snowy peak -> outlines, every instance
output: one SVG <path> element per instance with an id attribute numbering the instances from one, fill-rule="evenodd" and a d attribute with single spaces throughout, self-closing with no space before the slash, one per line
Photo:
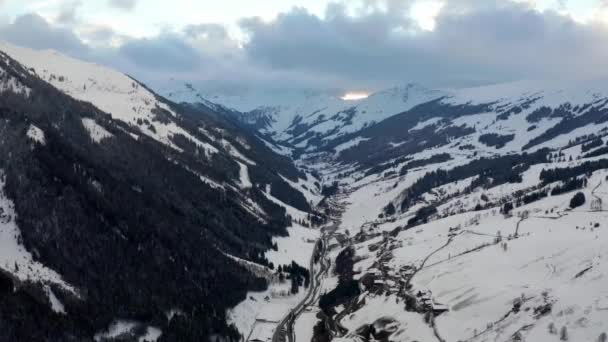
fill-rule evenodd
<path id="1" fill-rule="evenodd" d="M 417 84 L 407 84 L 375 93 L 364 99 L 349 102 L 339 97 L 337 92 L 320 92 L 308 90 L 283 89 L 279 90 L 249 89 L 202 93 L 187 83 L 171 90 L 164 89 L 160 91 L 175 101 L 211 102 L 238 113 L 237 118 L 242 122 L 271 136 L 276 140 L 300 148 L 307 148 L 311 140 L 323 143 L 341 136 L 352 133 L 425 102 L 446 96 L 445 92 L 427 89 Z"/>

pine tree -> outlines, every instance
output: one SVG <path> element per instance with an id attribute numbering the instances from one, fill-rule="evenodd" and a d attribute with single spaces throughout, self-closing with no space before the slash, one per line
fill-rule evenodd
<path id="1" fill-rule="evenodd" d="M 550 334 L 555 335 L 557 334 L 557 330 L 553 322 L 551 322 L 548 327 L 549 332 Z"/>
<path id="2" fill-rule="evenodd" d="M 566 326 L 563 326 L 560 333 L 560 340 L 563 341 L 568 341 L 569 339 L 567 328 Z"/>

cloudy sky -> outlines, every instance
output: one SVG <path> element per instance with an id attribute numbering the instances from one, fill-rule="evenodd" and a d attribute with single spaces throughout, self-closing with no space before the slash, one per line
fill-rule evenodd
<path id="1" fill-rule="evenodd" d="M 608 76 L 608 0 L 254 0 L 0 0 L 0 38 L 27 47 L 57 50 L 76 57 L 110 65 L 153 84 L 172 78 L 199 83 L 234 85 L 313 87 L 373 90 L 404 82 L 418 82 L 431 86 L 459 86 L 525 79 L 558 79 L 603 78 Z"/>

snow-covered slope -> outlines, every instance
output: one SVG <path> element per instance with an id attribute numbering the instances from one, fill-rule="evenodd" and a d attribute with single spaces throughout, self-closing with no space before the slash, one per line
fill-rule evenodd
<path id="1" fill-rule="evenodd" d="M 251 188 L 248 165 L 261 166 L 251 161 L 251 154 L 258 155 L 263 148 L 262 154 L 272 154 L 271 150 L 257 146 L 259 142 L 255 137 L 231 136 L 229 141 L 224 138 L 226 127 L 218 127 L 201 113 L 195 113 L 195 122 L 190 122 L 184 113 L 192 110 L 179 107 L 162 98 L 134 79 L 108 67 L 75 59 L 52 50 L 41 51 L 21 47 L 0 41 L 0 50 L 26 67 L 30 74 L 49 83 L 74 99 L 90 103 L 110 115 L 112 119 L 126 124 L 129 128 L 131 136 L 136 140 L 142 134 L 171 148 L 178 153 L 189 154 L 194 147 L 195 157 L 211 163 L 215 154 L 220 153 L 236 162 L 239 167 L 231 186 Z M 82 122 L 95 142 L 99 143 L 113 135 L 92 120 L 84 118 Z M 28 93 L 28 89 L 16 83 L 13 77 L 5 76 L 6 80 L 2 86 L 13 91 Z M 199 173 L 202 179 L 213 185 L 224 183 L 227 179 L 218 179 L 217 174 Z M 288 176 L 296 181 L 293 168 Z M 246 141 L 253 138 L 253 144 Z M 271 168 L 276 168 L 278 164 L 273 164 Z M 214 109 L 206 106 L 205 110 Z M 256 145 L 253 150 L 250 145 Z"/>
<path id="2" fill-rule="evenodd" d="M 238 339 L 238 332 L 226 323 L 226 312 L 245 299 L 248 291 L 266 291 L 269 282 L 245 264 L 261 263 L 260 268 L 268 268 L 273 261 L 289 263 L 293 259 L 287 251 L 307 237 L 306 249 L 301 249 L 301 259 L 310 256 L 318 232 L 310 229 L 315 201 L 320 201 L 320 188 L 314 175 L 297 169 L 289 158 L 276 154 L 254 134 L 209 108 L 176 104 L 154 93 L 136 80 L 106 67 L 77 60 L 53 51 L 38 51 L 0 43 L 0 322 L 0 341 L 50 341 L 103 339 L 204 341 Z"/>
<path id="3" fill-rule="evenodd" d="M 69 316 L 71 312 L 82 312 L 95 331 L 84 331 L 87 337 L 139 333 L 145 328 L 162 337 L 211 322 L 221 330 L 198 341 L 236 333 L 219 320 L 234 323 L 242 337 L 272 339 L 279 326 L 295 329 L 298 337 L 352 341 L 601 341 L 608 328 L 606 278 L 605 196 L 608 192 L 608 82 L 563 83 L 530 81 L 462 89 L 431 90 L 412 84 L 381 91 L 359 101 L 347 101 L 323 92 L 287 90 L 273 91 L 256 90 L 210 93 L 177 82 L 160 90 L 171 102 L 132 79 L 108 68 L 71 59 L 53 51 L 34 51 L 0 43 L 0 49 L 28 68 L 11 68 L 7 57 L 0 61 L 0 101 L 19 103 L 11 110 L 0 110 L 2 137 L 0 165 L 8 175 L 0 190 L 0 207 L 11 219 L 0 217 L 1 242 L 6 248 L 0 269 L 18 279 L 29 280 L 41 287 L 47 310 Z M 264 142 L 221 115 L 237 119 L 264 134 Z M 309 294 L 302 282 L 311 272 L 317 281 Z M 93 285 L 107 280 L 118 287 L 100 288 Z M 75 299 L 60 291 L 89 294 Z M 331 221 L 319 230 L 312 221 Z M 310 214 L 317 205 L 324 215 Z"/>
<path id="4" fill-rule="evenodd" d="M 320 203 L 340 212 L 340 227 L 334 232 L 325 230 L 325 238 L 332 242 L 327 255 L 334 267 L 323 280 L 319 292 L 324 294 L 304 311 L 294 323 L 297 337 L 351 341 L 385 340 L 404 341 L 603 341 L 608 331 L 605 303 L 607 296 L 601 285 L 607 273 L 604 230 L 608 155 L 608 82 L 558 82 L 526 81 L 473 88 L 428 90 L 412 85 L 379 92 L 362 101 L 348 102 L 325 96 L 282 96 L 281 91 L 273 95 L 233 97 L 211 96 L 211 101 L 241 112 L 241 120 L 247 122 L 297 152 L 298 164 L 322 174 L 325 186 L 337 185 L 333 198 Z M 570 205 L 578 192 L 587 199 L 582 206 Z M 352 269 L 344 258 L 352 248 Z"/>
<path id="5" fill-rule="evenodd" d="M 415 84 L 409 84 L 389 89 L 373 94 L 365 99 L 354 101 L 343 100 L 335 93 L 307 90 L 285 89 L 274 90 L 270 89 L 246 89 L 241 91 L 221 92 L 207 92 L 199 90 L 191 84 L 172 81 L 170 86 L 166 85 L 159 88 L 161 93 L 176 102 L 201 102 L 206 105 L 212 103 L 237 112 L 240 120 L 273 137 L 275 141 L 292 144 L 300 148 L 305 147 L 312 138 L 331 140 L 346 134 L 354 132 L 418 105 L 445 95 L 442 91 L 430 90 Z"/>
<path id="6" fill-rule="evenodd" d="M 605 341 L 608 317 L 604 308 L 607 294 L 601 285 L 607 274 L 605 230 L 608 171 L 608 82 L 561 83 L 537 82 L 518 82 L 507 84 L 445 91 L 445 96 L 418 106 L 329 144 L 329 148 L 312 150 L 299 161 L 322 173 L 326 185 L 338 183 L 334 209 L 341 211 L 339 228 L 328 236 L 336 236 L 336 242 L 329 255 L 336 266 L 327 277 L 326 294 L 308 310 L 323 311 L 323 316 L 303 314 L 296 324 L 302 336 L 333 337 L 332 341 L 559 341 Z"/>
<path id="7" fill-rule="evenodd" d="M 396 179 L 373 182 L 343 196 L 347 209 L 338 234 L 349 240 L 336 248 L 336 252 L 350 248 L 354 249 L 354 279 L 362 288 L 355 297 L 347 297 L 331 316 L 344 328 L 333 341 L 365 341 L 372 325 L 371 340 L 381 340 L 382 336 L 390 336 L 390 340 L 409 341 L 557 341 L 565 334 L 570 341 L 601 341 L 600 336 L 608 331 L 608 315 L 605 310 L 607 294 L 602 284 L 607 274 L 605 224 L 608 217 L 604 207 L 608 172 L 604 169 L 587 174 L 586 186 L 578 190 L 543 197 L 527 204 L 518 201 L 528 194 L 561 186 L 561 182 L 544 185 L 539 178 L 540 170 L 580 166 L 584 161 L 540 163 L 524 173 L 522 181 L 495 187 L 466 189 L 470 181 L 453 182 L 442 189 L 436 187 L 425 197 L 423 205 L 435 205 L 438 211 L 427 223 L 411 226 L 409 221 L 421 206 L 413 207 L 403 214 L 387 219 L 372 218 L 377 214 L 377 207 L 365 209 L 361 205 L 377 198 L 391 198 L 390 189 L 404 180 Z M 571 208 L 571 200 L 575 191 L 583 193 L 587 200 L 581 207 Z M 513 200 L 516 209 L 509 213 L 501 212 L 502 204 Z M 497 203 L 481 210 L 475 206 L 486 201 Z M 445 163 L 439 166 L 448 170 L 453 168 Z M 366 214 L 367 220 L 352 220 Z"/>
<path id="8" fill-rule="evenodd" d="M 48 82 L 68 95 L 76 99 L 91 103 L 100 109 L 112 115 L 113 119 L 119 120 L 133 126 L 138 126 L 142 133 L 174 148 L 179 149 L 173 142 L 171 138 L 177 134 L 183 135 L 210 153 L 218 152 L 214 147 L 195 138 L 176 123 L 161 117 L 177 115 L 167 104 L 162 102 L 151 92 L 135 80 L 126 75 L 107 67 L 74 59 L 52 50 L 40 51 L 20 47 L 6 43 L 0 41 L 0 50 L 17 60 L 29 69 L 31 73 Z"/>

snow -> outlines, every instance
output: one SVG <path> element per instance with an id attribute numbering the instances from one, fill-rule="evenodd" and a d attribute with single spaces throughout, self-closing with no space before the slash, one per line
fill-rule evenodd
<path id="1" fill-rule="evenodd" d="M 297 295 L 289 295 L 290 283 L 286 281 L 282 283 L 274 276 L 271 280 L 268 289 L 262 292 L 249 292 L 246 299 L 227 312 L 228 322 L 234 324 L 242 335 L 248 340 L 256 338 L 265 341 L 271 338 L 279 322 L 304 298 L 306 290 L 302 287 Z M 305 227 L 294 222 L 291 227 L 287 228 L 288 236 L 282 237 L 274 237 L 272 242 L 277 244 L 277 250 L 268 250 L 264 256 L 277 267 L 281 265 L 287 265 L 294 261 L 303 267 L 308 268 L 316 242 L 320 236 L 319 230 Z M 272 201 L 284 207 L 289 215 L 298 220 L 307 220 L 307 214 L 282 202 L 270 195 L 270 185 L 266 190 L 265 195 Z"/>
<path id="2" fill-rule="evenodd" d="M 492 103 L 496 106 L 502 103 L 515 102 L 522 102 L 527 99 L 540 98 L 539 105 L 544 105 L 554 108 L 567 102 L 571 103 L 574 106 L 581 104 L 592 103 L 603 97 L 606 92 L 606 82 L 602 80 L 596 81 L 573 81 L 561 82 L 537 80 L 525 80 L 514 82 L 468 88 L 443 90 L 451 94 L 447 101 L 453 103 L 458 103 L 487 104 Z M 498 99 L 499 103 L 495 103 Z"/>
<path id="3" fill-rule="evenodd" d="M 344 136 L 354 137 L 335 146 L 335 153 L 319 154 L 309 139 L 299 139 L 298 147 L 320 160 L 300 161 L 305 168 L 323 171 L 325 184 L 338 179 L 345 190 L 337 200 L 345 207 L 339 232 L 367 231 L 378 235 L 352 243 L 357 255 L 355 280 L 368 272 L 382 275 L 379 265 L 384 262 L 391 277 L 406 265 L 418 269 L 411 281 L 414 291 L 423 291 L 431 303 L 449 309 L 434 319 L 438 334 L 450 341 L 506 341 L 519 332 L 529 341 L 548 342 L 558 339 L 547 328 L 551 322 L 559 329 L 566 326 L 572 341 L 593 341 L 608 328 L 608 290 L 605 285 L 608 268 L 607 212 L 591 211 L 592 188 L 599 185 L 594 194 L 604 198 L 608 192 L 605 170 L 594 173 L 584 191 L 588 203 L 572 211 L 567 207 L 572 193 L 549 197 L 516 209 L 513 216 L 500 215 L 497 208 L 473 211 L 483 196 L 496 203 L 513 199 L 514 192 L 531 192 L 538 186 L 541 169 L 579 165 L 580 145 L 563 150 L 568 161 L 535 165 L 523 173 L 521 182 L 460 194 L 476 177 L 440 186 L 422 195 L 423 202 L 387 220 L 378 217 L 389 202 L 398 207 L 406 190 L 428 172 L 464 165 L 474 158 L 519 153 L 526 144 L 560 122 L 562 118 L 544 118 L 533 124 L 538 127 L 532 130 L 526 116 L 543 106 L 554 108 L 567 104 L 574 106 L 590 104 L 605 110 L 606 82 L 569 83 L 534 81 L 519 82 L 462 89 L 431 90 L 412 84 L 381 91 L 359 101 L 345 102 L 334 94 L 290 89 L 275 91 L 251 89 L 240 92 L 206 92 L 184 84 L 174 84 L 165 89 L 172 100 L 200 102 L 217 109 L 231 108 L 242 112 L 251 123 L 262 116 L 270 122 L 261 131 L 286 144 L 276 145 L 263 140 L 268 147 L 286 156 L 293 151 L 287 145 L 312 132 L 326 142 Z M 98 65 L 76 61 L 52 51 L 34 51 L 0 43 L 0 48 L 34 70 L 35 74 L 76 99 L 89 102 L 150 137 L 179 150 L 170 140 L 176 134 L 182 134 L 205 150 L 208 155 L 219 152 L 215 146 L 198 140 L 172 119 L 178 115 L 152 93 L 125 75 Z M 403 176 L 374 174 L 363 177 L 361 170 L 339 179 L 338 175 L 353 171 L 357 165 L 336 165 L 332 157 L 369 139 L 357 133 L 366 127 L 431 100 L 439 100 L 446 105 L 485 104 L 485 112 L 463 116 L 446 123 L 439 117 L 424 118 L 411 129 L 416 131 L 437 124 L 470 127 L 476 131 L 449 143 L 408 156 L 417 161 L 442 153 L 451 154 L 452 160 L 414 169 Z M 376 279 L 390 291 L 379 293 L 364 292 L 358 299 L 363 306 L 345 316 L 341 322 L 350 332 L 336 341 L 358 341 L 355 330 L 384 318 L 391 320 L 392 341 L 430 341 L 438 339 L 419 313 L 405 311 L 402 299 L 396 296 L 398 279 Z M 265 292 L 249 292 L 246 299 L 228 311 L 229 320 L 245 336 L 265 340 L 272 336 L 278 322 L 305 296 L 303 290 L 296 296 L 288 295 L 289 283 L 280 283 L 269 270 L 263 270 L 271 285 Z M 51 283 L 73 290 L 57 274 L 34 261 L 21 244 L 12 203 L 0 191 L 0 266 L 20 279 Z M 275 266 L 294 262 L 307 267 L 320 232 L 294 223 L 286 237 L 272 238 L 278 249 L 267 251 L 265 255 Z M 218 188 L 252 188 L 248 169 L 255 164 L 241 147 L 222 138 L 215 140 L 239 165 L 239 184 L 220 184 L 200 174 L 200 180 Z M 414 210 L 434 202 L 444 218 L 433 217 L 429 223 L 385 237 L 380 234 L 406 225 Z M 576 137 L 599 133 L 608 123 L 586 125 L 532 148 L 562 148 Z M 306 179 L 284 180 L 314 205 L 323 198 L 310 174 Z M 296 320 L 297 339 L 310 340 L 318 308 L 314 308 Z M 92 119 L 82 118 L 83 125 L 97 144 L 113 135 Z M 139 322 L 116 320 L 102 337 L 116 337 L 138 326 Z M 297 221 L 307 220 L 308 214 L 276 199 L 268 187 L 263 194 L 270 200 L 286 208 L 287 214 Z M 515 135 L 504 147 L 486 146 L 478 140 L 484 134 Z M 29 96 L 30 91 L 11 78 L 0 83 L 0 91 L 11 90 Z M 65 315 L 64 307 L 48 285 L 45 289 L 52 311 Z M 26 135 L 35 142 L 45 144 L 45 132 L 32 124 Z M 337 284 L 337 277 L 331 272 L 321 280 L 321 292 L 331 291 Z M 243 200 L 243 206 L 262 220 L 264 212 L 251 201 Z M 524 105 L 528 107 L 500 121 L 497 114 Z M 154 120 L 158 109 L 166 111 L 171 119 L 167 124 Z M 154 327 L 147 327 L 145 338 L 158 339 L 163 332 Z M 553 310 L 539 317 L 534 310 L 549 303 Z M 372 252 L 370 246 L 384 243 L 387 249 L 383 254 Z M 408 141 L 386 141 L 395 149 Z M 294 133 L 295 124 L 307 126 L 305 132 Z M 512 312 L 514 300 L 522 303 L 520 312 Z M 337 247 L 328 253 L 333 262 L 339 251 Z M 402 162 L 387 171 L 399 171 L 407 162 Z M 155 130 L 139 123 L 141 119 L 150 121 Z M 458 149 L 465 144 L 474 146 L 472 151 Z M 254 268 L 249 262 L 231 257 L 244 265 Z"/>
<path id="4" fill-rule="evenodd" d="M 368 294 L 364 294 L 365 302 L 365 306 L 360 310 L 342 320 L 342 324 L 348 329 L 353 332 L 360 327 L 366 324 L 372 324 L 377 320 L 381 318 L 389 318 L 397 321 L 397 332 L 393 335 L 392 341 L 396 338 L 400 341 L 408 342 L 419 341 L 432 341 L 436 340 L 431 331 L 425 324 L 421 315 L 414 313 L 405 311 L 403 301 L 398 301 L 396 296 L 376 296 Z M 335 341 L 345 342 L 348 341 L 355 341 L 356 337 L 354 333 L 342 338 L 333 339 Z"/>
<path id="5" fill-rule="evenodd" d="M 318 204 L 323 198 L 323 196 L 315 183 L 316 179 L 309 173 L 306 174 L 306 179 L 299 178 L 298 182 L 294 182 L 284 176 L 280 175 L 282 179 L 292 187 L 302 193 L 305 197 L 313 206 Z"/>
<path id="6" fill-rule="evenodd" d="M 239 173 L 240 180 L 241 186 L 244 189 L 248 189 L 252 187 L 253 185 L 250 179 L 249 175 L 248 168 L 244 163 L 238 162 L 240 168 Z"/>
<path id="7" fill-rule="evenodd" d="M 359 101 L 347 101 L 332 93 L 298 89 L 264 89 L 260 88 L 224 91 L 206 91 L 191 85 L 177 82 L 170 82 L 171 84 L 159 85 L 160 92 L 173 100 L 189 102 L 201 102 L 202 98 L 227 108 L 238 111 L 250 116 L 262 114 L 270 120 L 270 125 L 261 131 L 270 134 L 278 141 L 289 141 L 298 137 L 288 131 L 297 123 L 305 124 L 310 126 L 310 131 L 325 134 L 332 132 L 335 128 L 339 128 L 339 135 L 355 132 L 375 122 L 379 122 L 388 117 L 405 111 L 419 104 L 442 97 L 444 93 L 440 91 L 430 90 L 415 84 L 408 84 L 379 92 Z M 352 110 L 355 114 L 352 120 L 347 120 L 348 116 L 347 112 Z M 309 140 L 304 140 L 304 145 Z"/>
<path id="8" fill-rule="evenodd" d="M 31 139 L 33 141 L 39 144 L 44 145 L 46 144 L 46 138 L 44 132 L 39 128 L 34 125 L 30 125 L 30 126 L 27 132 L 27 137 Z"/>
<path id="9" fill-rule="evenodd" d="M 251 292 L 247 293 L 247 299 L 228 311 L 229 323 L 234 323 L 241 334 L 245 336 L 256 336 L 263 340 L 271 337 L 277 324 L 304 298 L 306 290 L 302 287 L 297 295 L 289 295 L 291 285 L 289 281 L 280 283 L 276 277 L 271 280 L 268 290 L 261 292 Z M 277 244 L 277 251 L 271 250 L 267 251 L 265 257 L 276 266 L 289 264 L 293 261 L 304 267 L 308 268 L 316 242 L 320 234 L 318 230 L 307 228 L 294 223 L 288 230 L 288 237 L 274 237 L 272 242 Z"/>
<path id="10" fill-rule="evenodd" d="M 15 78 L 11 76 L 4 70 L 0 67 L 0 93 L 9 92 L 16 94 L 19 94 L 27 98 L 30 96 L 31 92 L 30 88 L 22 84 Z"/>
<path id="11" fill-rule="evenodd" d="M 210 154 L 217 153 L 216 148 L 197 139 L 173 121 L 172 117 L 167 124 L 156 120 L 155 111 L 161 110 L 173 117 L 177 115 L 168 105 L 161 101 L 153 94 L 131 78 L 117 71 L 97 64 L 85 62 L 66 56 L 52 50 L 34 50 L 15 46 L 5 42 L 0 42 L 0 50 L 17 60 L 39 77 L 75 99 L 91 103 L 101 110 L 111 115 L 113 119 L 119 120 L 139 129 L 142 133 L 179 151 L 179 149 L 171 140 L 172 136 L 178 134 L 183 135 Z M 140 124 L 143 120 L 151 124 Z"/>
<path id="12" fill-rule="evenodd" d="M 261 292 L 248 292 L 247 299 L 228 311 L 228 323 L 234 324 L 240 333 L 249 340 L 248 336 L 254 336 L 264 341 L 271 338 L 278 324 L 289 312 L 294 307 L 305 297 L 305 289 L 301 288 L 298 294 L 294 295 L 289 294 L 291 284 L 287 281 L 280 283 L 277 281 L 270 284 L 268 290 Z"/>
<path id="13" fill-rule="evenodd" d="M 604 197 L 608 189 L 605 179 L 608 171 L 596 171 L 589 180 L 589 187 L 583 190 L 588 202 L 582 207 L 570 211 L 568 205 L 573 193 L 551 196 L 525 206 L 516 208 L 512 217 L 505 217 L 494 209 L 456 214 L 401 232 L 389 241 L 390 258 L 386 265 L 389 270 L 399 270 L 404 264 L 423 268 L 412 278 L 413 292 L 422 291 L 429 294 L 433 302 L 443 304 L 450 310 L 434 319 L 438 333 L 448 341 L 468 340 L 472 341 L 509 340 L 518 330 L 526 340 L 544 342 L 554 341 L 560 338 L 549 333 L 548 326 L 552 322 L 558 330 L 565 325 L 572 341 L 595 341 L 602 332 L 608 331 L 608 315 L 604 309 L 608 292 L 603 284 L 608 271 L 606 260 L 608 212 L 591 212 L 592 189 L 599 185 L 595 192 L 597 196 Z M 391 340 L 408 341 L 436 340 L 431 329 L 423 320 L 423 315 L 405 311 L 403 303 L 397 304 L 397 298 L 390 294 L 377 295 L 366 293 L 364 305 L 341 320 L 350 333 L 336 341 L 349 341 L 358 340 L 353 331 L 365 324 L 369 324 L 382 317 L 388 317 L 397 321 L 399 334 L 391 335 Z M 535 165 L 523 174 L 522 183 L 504 185 L 483 191 L 489 198 L 496 200 L 539 184 L 539 173 L 544 168 L 572 165 L 582 162 L 576 161 Z M 373 201 L 387 190 L 382 187 L 393 181 L 378 180 L 362 184 L 342 201 L 348 206 L 345 216 L 353 209 L 364 215 L 361 204 Z M 381 255 L 369 252 L 370 245 L 384 242 L 380 236 L 354 245 L 358 260 L 354 268 L 360 272 L 355 278 L 374 269 Z M 397 217 L 397 222 L 379 221 L 378 231 L 389 231 L 404 224 L 407 217 Z M 503 318 L 513 307 L 514 300 L 523 297 L 524 303 L 519 313 Z M 478 200 L 481 191 L 470 195 L 462 195 L 443 205 L 449 207 L 470 197 Z M 360 225 L 369 226 L 359 220 L 343 223 L 342 228 L 357 232 Z M 553 310 L 544 316 L 536 316 L 533 310 L 551 302 Z M 463 188 L 470 180 L 440 187 L 451 193 Z M 393 280 L 382 281 L 395 291 Z M 531 217 L 522 221 L 521 215 L 526 210 Z M 500 235 L 506 247 L 495 243 Z M 448 230 L 455 227 L 461 228 L 454 234 Z M 518 238 L 512 239 L 519 224 Z M 545 213 L 554 210 L 555 214 Z"/>
<path id="14" fill-rule="evenodd" d="M 421 130 L 429 126 L 434 125 L 441 121 L 441 118 L 437 117 L 435 117 L 424 121 L 420 122 L 415 126 L 408 131 L 410 131 Z"/>
<path id="15" fill-rule="evenodd" d="M 320 233 L 317 229 L 313 229 L 294 224 L 292 227 L 288 228 L 288 237 L 274 237 L 272 242 L 276 242 L 278 247 L 278 251 L 270 250 L 266 252 L 265 256 L 276 265 L 282 265 L 289 264 L 293 261 L 304 267 L 308 267 L 311 258 L 314 245 L 319 237 Z"/>
<path id="16" fill-rule="evenodd" d="M 131 320 L 115 320 L 105 331 L 95 334 L 94 339 L 99 342 L 108 339 L 120 339 L 125 335 L 134 333 L 135 329 L 143 325 L 139 322 Z M 137 342 L 155 342 L 162 336 L 162 330 L 153 326 L 147 326 L 145 331 L 142 336 L 137 336 Z"/>
<path id="17" fill-rule="evenodd" d="M 66 314 L 65 308 L 63 304 L 56 296 L 52 290 L 49 286 L 45 286 L 44 288 L 51 305 L 51 309 L 56 313 L 61 314 Z"/>
<path id="18" fill-rule="evenodd" d="M 158 340 L 161 336 L 162 334 L 162 330 L 156 327 L 150 326 L 149 325 L 146 329 L 146 333 L 142 336 L 138 338 L 138 342 L 154 342 Z"/>
<path id="19" fill-rule="evenodd" d="M 560 122 L 562 118 L 544 118 L 533 124 L 538 127 L 532 131 L 526 116 L 542 106 L 556 107 L 568 103 L 574 106 L 592 103 L 601 107 L 605 92 L 603 84 L 548 84 L 544 82 L 519 82 L 510 84 L 441 91 L 436 93 L 420 91 L 420 99 L 440 99 L 444 104 L 488 104 L 487 112 L 456 118 L 450 124 L 435 117 L 420 122 L 412 129 L 417 130 L 436 124 L 472 127 L 476 132 L 450 142 L 409 156 L 416 161 L 442 153 L 451 154 L 452 160 L 411 170 L 404 176 L 363 175 L 354 165 L 337 165 L 333 157 L 367 139 L 361 135 L 337 145 L 335 154 L 319 155 L 306 139 L 297 145 L 309 153 L 310 160 L 298 163 L 323 174 L 325 185 L 337 179 L 345 190 L 337 199 L 345 207 L 339 232 L 387 232 L 406 225 L 413 212 L 425 204 L 438 202 L 439 213 L 450 215 L 389 237 L 384 261 L 390 274 L 396 275 L 404 265 L 420 268 L 411 281 L 415 290 L 424 291 L 434 307 L 449 309 L 435 319 L 438 334 L 448 341 L 466 340 L 471 341 L 509 340 L 516 333 L 522 333 L 528 341 L 547 342 L 557 340 L 546 329 L 551 322 L 559 329 L 566 326 L 573 341 L 594 341 L 607 327 L 608 291 L 602 285 L 608 272 L 605 232 L 608 213 L 590 211 L 591 188 L 600 185 L 595 194 L 603 197 L 608 191 L 605 183 L 606 172 L 596 172 L 589 180 L 590 187 L 583 190 L 589 203 L 575 210 L 567 209 L 572 193 L 549 197 L 516 209 L 512 217 L 504 217 L 496 208 L 478 211 L 472 209 L 486 197 L 492 202 L 512 200 L 515 192 L 529 193 L 539 186 L 539 174 L 543 169 L 576 165 L 581 152 L 580 145 L 562 151 L 570 161 L 534 165 L 522 174 L 522 182 L 462 193 L 476 177 L 440 186 L 421 196 L 424 201 L 388 220 L 377 217 L 388 203 L 399 204 L 405 191 L 427 172 L 464 165 L 476 158 L 517 153 L 530 141 Z M 382 92 L 365 100 L 350 103 L 344 108 L 338 101 L 321 96 L 312 96 L 304 101 L 297 100 L 297 96 L 266 102 L 268 116 L 275 120 L 263 131 L 280 140 L 290 141 L 295 138 L 286 132 L 295 118 L 309 126 L 309 131 L 323 135 L 337 128 L 327 140 L 358 131 L 365 126 L 404 111 L 416 104 L 417 100 L 386 100 L 410 93 L 402 90 Z M 365 293 L 359 298 L 363 305 L 340 321 L 350 332 L 344 337 L 335 337 L 335 341 L 357 341 L 356 330 L 364 324 L 372 324 L 382 317 L 393 319 L 391 340 L 408 341 L 432 341 L 437 339 L 421 314 L 405 311 L 403 301 L 396 296 L 398 279 L 377 279 L 390 293 Z M 270 251 L 265 255 L 275 264 L 295 259 L 306 261 L 307 255 L 300 255 L 298 248 L 305 245 L 304 230 L 290 231 L 290 238 L 277 238 L 279 252 Z M 381 255 L 369 251 L 371 244 L 384 244 L 384 237 L 380 235 L 365 241 L 353 243 L 357 256 L 355 280 L 367 272 L 378 271 Z M 248 300 L 240 309 L 244 329 L 264 339 L 272 335 L 273 324 L 255 327 L 254 312 L 267 310 L 285 312 L 269 303 L 261 303 Z M 532 151 L 545 147 L 559 149 L 578 136 L 599 133 L 608 123 L 585 126 L 534 147 Z M 295 328 L 298 339 L 310 340 L 318 307 L 297 319 Z M 485 145 L 478 140 L 482 134 L 513 135 L 514 139 L 500 148 Z M 321 280 L 321 292 L 334 289 L 338 279 L 330 273 Z M 266 197 L 288 209 L 288 214 L 298 218 L 306 214 L 279 202 L 266 188 Z M 510 115 L 509 120 L 497 120 L 497 113 L 527 104 L 530 106 Z M 533 311 L 549 302 L 554 309 L 546 315 L 537 317 Z M 502 319 L 513 307 L 514 300 L 523 298 L 522 310 Z M 344 124 L 345 110 L 354 108 L 353 122 Z M 392 140 L 389 145 L 394 148 L 408 142 Z M 302 189 L 302 180 L 289 184 L 296 189 Z M 399 171 L 406 161 L 386 171 Z M 282 317 L 266 313 L 259 316 L 275 319 Z M 474 150 L 459 150 L 465 144 L 474 146 Z M 259 108 L 254 102 L 247 102 L 251 109 Z M 522 219 L 523 211 L 529 212 L 530 218 Z M 333 251 L 328 254 L 334 260 L 338 251 Z M 589 224 L 602 223 L 598 229 Z M 341 178 L 337 174 L 350 174 Z"/>
<path id="20" fill-rule="evenodd" d="M 240 160 L 244 162 L 249 165 L 256 165 L 256 163 L 248 158 L 235 147 L 227 140 L 222 138 L 221 143 L 222 145 L 227 152 L 236 159 Z M 201 129 L 201 131 L 205 132 L 205 131 Z"/>
<path id="21" fill-rule="evenodd" d="M 266 190 L 264 194 L 268 199 L 276 204 L 281 206 L 285 208 L 288 215 L 292 217 L 292 219 L 297 220 L 304 220 L 304 221 L 308 219 L 308 213 L 291 206 L 283 202 L 275 197 L 271 195 L 271 185 L 267 185 Z"/>
<path id="22" fill-rule="evenodd" d="M 65 282 L 59 274 L 40 263 L 34 260 L 30 252 L 25 249 L 21 242 L 21 234 L 16 222 L 16 214 L 14 204 L 11 200 L 7 198 L 4 192 L 5 181 L 2 173 L 0 170 L 0 268 L 14 276 L 21 281 L 28 281 L 37 282 L 43 284 L 54 284 L 73 294 L 77 295 L 77 290 Z M 59 302 L 54 300 L 57 299 L 50 290 L 48 293 L 50 302 L 54 308 L 60 310 Z"/>
<path id="23" fill-rule="evenodd" d="M 337 147 L 334 148 L 337 153 L 339 153 L 352 147 L 359 145 L 360 142 L 363 142 L 369 140 L 369 138 L 357 137 L 337 146 Z"/>
<path id="24" fill-rule="evenodd" d="M 113 137 L 113 135 L 104 128 L 95 122 L 95 120 L 90 118 L 82 118 L 83 127 L 84 126 L 88 132 L 92 140 L 97 143 L 101 143 L 105 139 Z"/>
<path id="25" fill-rule="evenodd" d="M 128 333 L 137 327 L 138 323 L 134 321 L 121 320 L 117 320 L 112 323 L 105 332 L 100 333 L 96 334 L 94 339 L 97 341 L 101 341 L 103 339 L 109 339 L 116 338 L 124 334 Z"/>
<path id="26" fill-rule="evenodd" d="M 313 335 L 313 328 L 317 323 L 319 321 L 316 316 L 319 312 L 318 310 L 314 310 L 309 312 L 303 312 L 296 322 L 294 327 L 295 331 L 295 335 L 298 340 L 307 341 L 312 341 Z"/>
<path id="27" fill-rule="evenodd" d="M 605 264 L 599 263 L 606 247 L 602 230 L 582 232 L 575 229 L 576 225 L 586 221 L 605 222 L 606 214 L 572 214 L 568 217 L 548 223 L 547 219 L 533 218 L 523 224 L 521 234 L 532 234 L 508 243 L 508 250 L 504 251 L 498 246 L 489 247 L 481 251 L 460 258 L 446 259 L 445 263 L 423 269 L 415 278 L 415 286 L 430 288 L 438 301 L 454 307 L 452 311 L 438 318 L 437 324 L 446 336 L 452 336 L 456 339 L 468 339 L 475 329 L 483 330 L 485 324 L 497 320 L 509 310 L 509 303 L 522 293 L 539 298 L 544 291 L 558 300 L 558 307 L 565 309 L 572 307 L 579 308 L 576 319 L 583 317 L 597 328 L 608 328 L 604 323 L 608 317 L 599 311 L 583 314 L 584 309 L 608 294 L 601 280 L 608 269 Z M 581 329 L 582 336 L 573 340 L 592 340 L 602 332 L 594 329 Z M 589 264 L 595 267 L 590 275 L 579 281 L 574 280 L 575 275 Z M 560 326 L 574 321 L 575 317 L 558 317 L 559 308 L 551 318 Z M 480 229 L 491 226 L 494 232 L 494 225 L 489 222 L 481 224 Z M 548 323 L 538 325 L 536 331 L 544 330 Z M 513 323 L 507 333 L 518 327 Z M 577 331 L 575 326 L 570 326 L 571 333 Z M 543 340 L 543 335 L 539 335 L 534 341 Z M 456 266 L 459 272 L 453 272 Z"/>

